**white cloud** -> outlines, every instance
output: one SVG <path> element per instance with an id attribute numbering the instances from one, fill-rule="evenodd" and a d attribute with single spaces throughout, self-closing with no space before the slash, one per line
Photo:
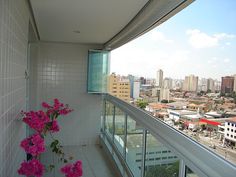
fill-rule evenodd
<path id="1" fill-rule="evenodd" d="M 226 58 L 222 61 L 225 63 L 229 63 L 230 61 L 230 59 L 228 58 Z"/>
<path id="2" fill-rule="evenodd" d="M 232 39 L 236 37 L 235 35 L 223 33 L 219 33 L 212 35 L 218 39 Z"/>
<path id="3" fill-rule="evenodd" d="M 187 30 L 186 34 L 189 36 L 189 43 L 195 48 L 205 48 L 214 47 L 218 45 L 218 39 L 216 37 L 210 36 L 205 33 L 204 33 L 199 30 L 195 29 L 193 30 Z"/>
<path id="4" fill-rule="evenodd" d="M 219 33 L 211 35 L 209 35 L 197 29 L 190 29 L 186 31 L 186 35 L 187 34 L 189 38 L 189 43 L 193 46 L 191 47 L 198 48 L 208 48 L 215 47 L 219 45 L 221 40 L 228 39 L 232 39 L 236 37 L 235 35 L 228 34 L 224 33 Z"/>
<path id="5" fill-rule="evenodd" d="M 150 33 L 150 38 L 153 40 L 166 43 L 168 44 L 172 44 L 175 42 L 172 40 L 167 38 L 164 34 L 164 33 L 157 31 L 153 31 L 151 32 Z"/>

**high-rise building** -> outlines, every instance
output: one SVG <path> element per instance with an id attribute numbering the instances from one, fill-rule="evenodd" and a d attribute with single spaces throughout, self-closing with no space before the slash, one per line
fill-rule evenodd
<path id="1" fill-rule="evenodd" d="M 110 94 L 119 98 L 126 101 L 130 101 L 130 84 L 129 79 L 125 79 L 119 76 L 118 76 L 114 73 L 112 73 L 108 78 L 108 91 Z"/>
<path id="2" fill-rule="evenodd" d="M 128 75 L 128 77 L 130 84 L 130 97 L 133 98 L 133 94 L 134 82 L 135 77 L 132 75 Z"/>
<path id="3" fill-rule="evenodd" d="M 207 90 L 207 79 L 205 78 L 201 78 L 199 85 L 199 90 L 202 91 L 206 92 Z"/>
<path id="4" fill-rule="evenodd" d="M 208 80 L 207 78 L 207 91 L 215 92 L 215 81 L 213 79 L 209 78 Z"/>
<path id="5" fill-rule="evenodd" d="M 141 85 L 145 85 L 146 83 L 146 79 L 144 77 L 140 77 L 140 79 Z"/>
<path id="6" fill-rule="evenodd" d="M 163 80 L 163 84 L 162 87 L 168 89 L 172 89 L 172 79 L 170 78 L 166 78 Z"/>
<path id="7" fill-rule="evenodd" d="M 166 88 L 161 88 L 160 91 L 160 100 L 168 100 L 169 102 L 170 98 L 170 89 Z"/>
<path id="8" fill-rule="evenodd" d="M 221 81 L 215 80 L 215 91 L 217 92 L 221 91 Z"/>
<path id="9" fill-rule="evenodd" d="M 172 88 L 175 90 L 179 89 L 183 89 L 183 80 L 178 79 L 174 79 L 172 82 Z"/>
<path id="10" fill-rule="evenodd" d="M 185 76 L 184 85 L 184 90 L 186 91 L 197 92 L 198 88 L 198 76 L 191 75 L 189 76 Z"/>
<path id="11" fill-rule="evenodd" d="M 156 85 L 158 87 L 162 87 L 163 83 L 163 70 L 159 69 L 157 72 Z"/>
<path id="12" fill-rule="evenodd" d="M 232 76 L 224 76 L 226 77 L 222 77 L 221 88 L 221 93 L 232 93 L 234 89 L 234 77 Z"/>
<path id="13" fill-rule="evenodd" d="M 138 81 L 134 81 L 133 84 L 133 89 L 132 94 L 133 92 L 132 97 L 132 98 L 136 99 L 139 98 L 140 92 L 140 82 Z"/>

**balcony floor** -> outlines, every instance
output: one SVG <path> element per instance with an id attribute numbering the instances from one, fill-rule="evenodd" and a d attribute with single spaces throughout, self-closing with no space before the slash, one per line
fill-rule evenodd
<path id="1" fill-rule="evenodd" d="M 118 172 L 117 171 L 117 170 L 111 163 L 106 156 L 104 152 L 100 147 L 99 145 L 90 145 L 88 146 L 68 146 L 64 147 L 64 152 L 73 156 L 75 160 L 78 159 L 78 160 L 82 160 L 83 166 L 83 176 L 86 177 L 120 177 Z M 58 167 L 60 168 L 63 164 L 58 162 L 56 156 L 49 152 L 45 152 L 41 159 L 41 161 L 45 164 L 55 164 L 57 169 L 49 173 L 45 173 L 44 177 L 65 177 L 59 172 Z M 56 162 L 57 163 L 52 163 L 52 162 Z"/>

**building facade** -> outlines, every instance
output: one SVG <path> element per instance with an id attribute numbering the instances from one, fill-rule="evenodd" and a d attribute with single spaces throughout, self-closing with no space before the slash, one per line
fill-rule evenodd
<path id="1" fill-rule="evenodd" d="M 157 72 L 156 85 L 158 87 L 162 87 L 163 85 L 163 70 L 159 69 Z"/>
<path id="2" fill-rule="evenodd" d="M 133 92 L 132 97 L 134 99 L 135 99 L 139 98 L 140 92 L 140 82 L 138 81 L 134 81 L 133 84 L 133 89 L 132 94 Z"/>
<path id="3" fill-rule="evenodd" d="M 187 91 L 193 92 L 197 92 L 198 88 L 198 76 L 190 75 L 191 76 L 186 76 L 184 82 L 184 90 Z"/>
<path id="4" fill-rule="evenodd" d="M 207 91 L 214 92 L 215 92 L 215 81 L 213 79 L 209 78 L 208 80 L 207 78 Z"/>
<path id="5" fill-rule="evenodd" d="M 224 76 L 226 77 L 222 77 L 221 88 L 221 93 L 225 94 L 226 93 L 232 93 L 234 89 L 234 77 L 230 76 Z"/>
<path id="6" fill-rule="evenodd" d="M 225 143 L 227 143 L 227 144 L 232 146 L 236 146 L 236 117 L 233 118 L 225 121 L 225 132 L 224 130 Z"/>
<path id="7" fill-rule="evenodd" d="M 108 77 L 108 93 L 110 93 L 110 94 L 119 98 L 126 101 L 130 101 L 130 83 L 129 79 L 125 79 L 119 76 L 118 76 L 114 73 L 113 73 L 109 76 Z"/>

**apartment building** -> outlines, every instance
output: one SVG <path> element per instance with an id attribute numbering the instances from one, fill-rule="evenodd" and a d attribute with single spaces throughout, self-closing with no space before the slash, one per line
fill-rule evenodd
<path id="1" fill-rule="evenodd" d="M 128 103 L 118 98 L 108 94 L 104 94 L 103 91 L 109 69 L 110 52 L 147 32 L 161 24 L 192 3 L 192 0 L 144 0 L 140 1 L 134 0 L 125 1 L 95 0 L 78 1 L 74 0 L 49 0 L 45 1 L 35 0 L 0 0 L 0 177 L 18 177 L 17 171 L 22 161 L 27 160 L 26 155 L 19 146 L 21 140 L 25 138 L 29 131 L 21 121 L 21 111 L 39 110 L 43 101 L 50 102 L 54 97 L 70 105 L 75 110 L 66 119 L 60 120 L 61 130 L 57 137 L 62 143 L 66 151 L 73 153 L 75 159 L 81 159 L 83 163 L 83 176 L 88 177 L 100 176 L 105 177 L 133 177 L 135 172 L 130 168 L 136 159 L 128 155 L 127 145 L 132 144 L 132 140 L 127 137 L 131 134 L 139 133 L 141 143 L 139 149 L 142 162 L 140 172 L 136 177 L 144 177 L 148 170 L 148 166 L 145 166 L 146 157 L 147 137 L 148 132 L 172 152 L 179 160 L 178 173 L 180 177 L 189 176 L 189 170 L 192 175 L 204 177 L 235 177 L 236 167 L 198 143 L 159 120 L 155 119 L 150 115 Z M 60 170 L 61 164 L 55 159 L 55 155 L 49 152 L 41 156 L 40 160 L 46 165 L 55 164 L 55 169 L 51 172 L 45 173 L 44 177 L 62 177 Z M 115 131 L 117 113 L 122 116 L 123 131 Z M 118 151 L 114 139 L 116 135 L 124 139 L 124 148 Z M 127 124 L 131 119 L 139 129 L 129 130 Z M 110 127 L 105 126 L 108 119 L 112 122 Z M 109 105 L 111 111 L 106 110 Z"/>
<path id="2" fill-rule="evenodd" d="M 129 79 L 123 78 L 118 75 L 117 75 L 114 73 L 112 73 L 112 74 L 108 76 L 108 93 L 125 101 L 130 101 L 131 96 L 130 95 L 131 92 L 130 83 Z"/>
<path id="3" fill-rule="evenodd" d="M 184 89 L 182 90 L 193 92 L 197 92 L 198 88 L 198 76 L 191 75 L 189 76 L 185 76 L 184 85 Z"/>
<path id="4" fill-rule="evenodd" d="M 225 143 L 229 144 L 230 145 L 235 147 L 236 145 L 236 117 L 233 117 L 235 118 L 225 120 L 225 125 L 224 129 L 225 129 L 224 133 Z"/>

